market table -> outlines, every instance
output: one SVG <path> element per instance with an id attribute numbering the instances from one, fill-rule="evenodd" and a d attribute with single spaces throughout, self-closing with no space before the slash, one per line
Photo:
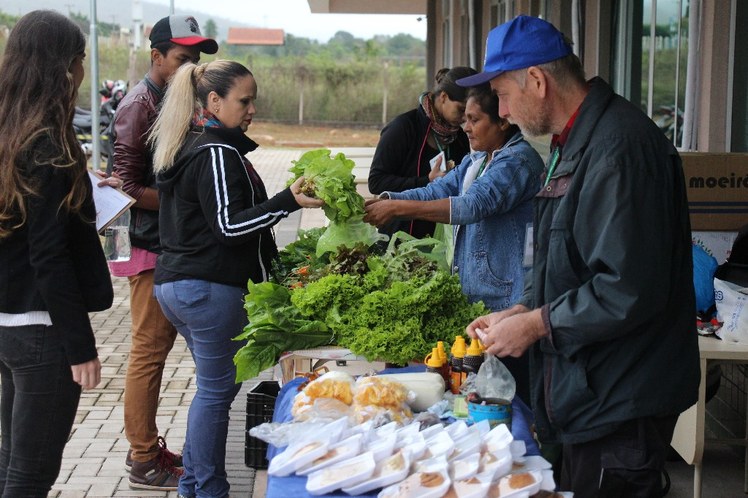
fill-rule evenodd
<path id="1" fill-rule="evenodd" d="M 539 449 L 530 429 L 532 417 L 531 410 L 516 396 L 512 403 L 512 433 L 515 439 L 524 441 L 527 449 L 527 455 L 540 455 Z M 305 488 L 307 479 L 305 476 L 299 476 L 277 477 L 268 475 L 266 498 L 310 497 Z M 305 379 L 297 378 L 285 384 L 281 390 L 276 401 L 273 417 L 273 422 L 288 422 L 292 420 L 291 409 L 298 387 Z M 267 455 L 268 462 L 284 449 L 269 445 Z M 347 497 L 351 496 L 339 490 L 323 496 L 336 497 Z M 359 496 L 366 497 L 376 497 L 380 490 L 378 489 L 370 493 Z M 385 373 L 393 373 L 397 370 L 393 369 Z"/>
<path id="2" fill-rule="evenodd" d="M 710 363 L 715 361 L 748 364 L 748 345 L 723 341 L 715 337 L 709 337 L 699 336 L 701 378 L 697 403 L 681 414 L 677 422 L 671 444 L 687 463 L 694 466 L 694 498 L 700 498 L 702 489 L 702 463 L 705 435 L 706 373 Z M 716 439 L 720 442 L 746 446 L 746 456 L 744 484 L 744 491 L 748 493 L 748 426 L 745 439 Z"/>

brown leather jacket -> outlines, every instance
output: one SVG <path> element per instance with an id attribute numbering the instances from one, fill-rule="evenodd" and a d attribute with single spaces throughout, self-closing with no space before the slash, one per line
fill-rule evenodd
<path id="1" fill-rule="evenodd" d="M 147 187 L 155 188 L 155 176 L 153 172 L 152 152 L 146 145 L 147 135 L 158 114 L 157 107 L 163 96 L 163 90 L 159 89 L 147 76 L 127 94 L 118 107 L 114 119 L 115 140 L 114 145 L 114 172 L 124 181 L 123 190 L 137 200 L 141 197 Z M 158 229 L 158 212 L 134 207 L 131 210 L 130 238 L 132 245 L 154 252 L 160 252 Z"/>

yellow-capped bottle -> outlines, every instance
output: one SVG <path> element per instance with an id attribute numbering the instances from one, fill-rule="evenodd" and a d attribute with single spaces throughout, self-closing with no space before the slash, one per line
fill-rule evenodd
<path id="1" fill-rule="evenodd" d="M 451 365 L 450 380 L 451 392 L 458 395 L 460 387 L 465 377 L 463 367 L 463 361 L 467 351 L 465 340 L 462 335 L 457 335 L 451 349 Z"/>
<path id="2" fill-rule="evenodd" d="M 446 389 L 448 390 L 450 385 L 450 366 L 448 357 L 447 357 L 443 341 L 437 341 L 437 350 L 439 354 L 440 361 L 442 362 L 441 372 L 440 372 L 445 382 Z"/>
<path id="3" fill-rule="evenodd" d="M 428 372 L 432 372 L 437 373 L 441 375 L 442 371 L 442 364 L 440 356 L 437 347 L 433 347 L 431 352 L 424 360 Z"/>
<path id="4" fill-rule="evenodd" d="M 467 375 L 471 372 L 477 373 L 483 361 L 484 355 L 484 351 L 478 339 L 472 339 L 463 361 L 463 368 Z"/>

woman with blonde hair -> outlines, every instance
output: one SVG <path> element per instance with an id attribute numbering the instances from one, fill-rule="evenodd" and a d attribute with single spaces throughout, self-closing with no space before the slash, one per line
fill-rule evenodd
<path id="1" fill-rule="evenodd" d="M 158 257 L 154 276 L 156 296 L 165 314 L 185 338 L 197 368 L 197 391 L 189 410 L 183 458 L 184 472 L 179 481 L 179 494 L 188 497 L 226 497 L 229 491 L 225 467 L 225 455 L 229 409 L 240 387 L 235 381 L 236 371 L 232 358 L 243 343 L 232 340 L 248 322 L 242 304 L 248 280 L 259 282 L 267 280 L 272 259 L 278 254 L 271 228 L 292 212 L 304 207 L 320 207 L 323 203 L 299 193 L 302 178 L 269 199 L 261 179 L 245 155 L 258 146 L 245 133 L 255 113 L 257 85 L 251 72 L 238 62 L 217 60 L 206 64 L 187 64 L 180 68 L 170 82 L 161 110 L 149 139 L 155 145 L 154 164 L 160 196 L 159 224 L 162 252 Z"/>
<path id="2" fill-rule="evenodd" d="M 101 368 L 88 313 L 110 308 L 113 298 L 112 284 L 95 225 L 96 214 L 84 156 L 71 126 L 83 69 L 86 39 L 77 25 L 58 13 L 40 10 L 24 15 L 11 30 L 0 66 L 0 240 L 0 380 L 2 387 L 0 402 L 0 492 L 1 496 L 46 497 L 59 474 L 64 446 L 72 428 L 82 388 L 91 389 L 99 383 Z"/>

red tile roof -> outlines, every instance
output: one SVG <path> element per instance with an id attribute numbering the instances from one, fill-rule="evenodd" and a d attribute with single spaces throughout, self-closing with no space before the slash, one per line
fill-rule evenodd
<path id="1" fill-rule="evenodd" d="M 283 45 L 284 41 L 284 29 L 250 28 L 229 27 L 227 43 L 237 45 Z"/>

